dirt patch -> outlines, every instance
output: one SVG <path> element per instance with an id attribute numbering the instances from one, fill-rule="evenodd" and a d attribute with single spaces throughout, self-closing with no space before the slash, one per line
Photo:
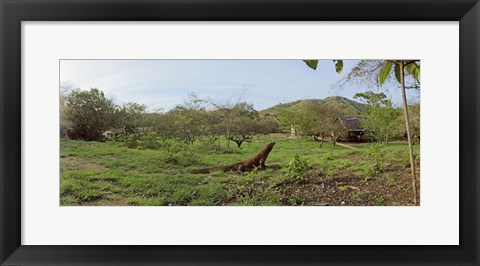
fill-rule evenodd
<path id="1" fill-rule="evenodd" d="M 271 183 L 258 181 L 258 180 L 248 184 L 239 184 L 233 181 L 226 185 L 233 194 L 220 200 L 219 205 L 228 205 L 235 202 L 240 198 L 248 198 L 253 197 L 262 198 L 266 195 L 270 195 L 275 194 L 280 196 L 281 200 L 281 205 L 288 206 L 294 205 L 317 206 L 413 206 L 411 181 L 408 168 L 398 164 L 389 164 L 384 171 L 371 178 L 367 179 L 361 176 L 357 176 L 344 170 L 339 169 L 336 177 L 328 177 L 324 174 L 320 172 L 314 173 L 300 181 L 289 180 L 273 186 Z"/>
<path id="2" fill-rule="evenodd" d="M 386 172 L 367 180 L 362 177 L 350 175 L 331 178 L 327 178 L 321 174 L 315 174 L 296 184 L 282 184 L 279 189 L 283 195 L 282 205 L 309 205 L 332 206 L 406 206 L 413 205 L 411 182 L 407 169 L 398 166 Z"/>
<path id="3" fill-rule="evenodd" d="M 61 168 L 71 170 L 93 169 L 100 170 L 105 170 L 109 169 L 105 167 L 96 163 L 92 160 L 76 157 L 68 157 L 66 158 L 60 158 L 60 164 Z"/>

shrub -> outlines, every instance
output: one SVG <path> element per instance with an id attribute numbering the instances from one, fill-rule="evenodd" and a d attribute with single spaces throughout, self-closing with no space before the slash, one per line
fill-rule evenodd
<path id="1" fill-rule="evenodd" d="M 373 163 L 375 164 L 370 165 L 367 169 L 364 174 L 365 176 L 364 180 L 365 182 L 378 175 L 381 171 L 380 167 L 379 166 L 377 163 Z"/>
<path id="2" fill-rule="evenodd" d="M 408 167 L 410 167 L 410 162 L 409 151 L 407 150 L 405 151 L 404 151 L 400 161 L 403 166 L 407 168 Z M 420 164 L 420 155 L 414 152 L 415 162 L 416 166 L 419 166 Z"/>
<path id="3" fill-rule="evenodd" d="M 371 144 L 364 152 L 364 153 L 367 158 L 372 160 L 379 164 L 383 163 L 385 159 L 385 152 L 383 148 L 383 145 L 379 144 Z"/>
<path id="4" fill-rule="evenodd" d="M 401 160 L 401 164 L 405 167 L 410 167 L 410 162 L 409 153 L 410 152 L 406 151 L 404 152 L 403 152 L 402 156 L 400 162 Z"/>
<path id="5" fill-rule="evenodd" d="M 161 143 L 159 148 L 162 152 L 164 156 L 167 163 L 170 163 L 183 166 L 188 166 L 194 164 L 198 162 L 198 156 L 191 145 L 189 145 L 183 142 L 167 139 Z"/>
<path id="6" fill-rule="evenodd" d="M 158 140 L 157 134 L 153 132 L 146 132 L 148 133 L 141 134 L 140 137 L 140 144 L 143 148 L 148 149 L 159 149 L 160 146 Z"/>
<path id="7" fill-rule="evenodd" d="M 303 180 L 309 168 L 307 161 L 296 154 L 291 158 L 291 159 L 288 166 L 288 175 L 295 178 L 298 181 Z"/>

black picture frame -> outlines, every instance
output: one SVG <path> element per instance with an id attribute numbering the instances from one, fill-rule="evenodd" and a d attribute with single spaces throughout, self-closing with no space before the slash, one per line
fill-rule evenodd
<path id="1" fill-rule="evenodd" d="M 478 0 L 267 0 L 120 0 L 116 1 L 102 0 L 0 0 L 0 74 L 0 223 L 0 265 L 147 265 L 304 265 L 308 264 L 327 265 L 479 265 L 479 128 L 480 110 L 479 91 L 480 5 Z M 150 20 L 183 21 L 395 21 L 459 21 L 460 31 L 460 173 L 460 245 L 456 246 L 25 246 L 21 245 L 21 39 L 21 21 L 146 21 Z"/>

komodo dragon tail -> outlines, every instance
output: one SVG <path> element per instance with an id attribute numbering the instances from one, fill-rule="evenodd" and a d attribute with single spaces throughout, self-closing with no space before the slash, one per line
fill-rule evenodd
<path id="1" fill-rule="evenodd" d="M 196 174 L 207 174 L 211 172 L 223 170 L 221 171 L 226 171 L 224 170 L 229 169 L 235 166 L 237 164 L 230 164 L 232 165 L 227 165 L 223 166 L 223 165 L 206 168 L 200 169 L 196 169 L 191 171 L 191 173 Z"/>
<path id="2" fill-rule="evenodd" d="M 275 144 L 275 141 L 267 145 L 253 157 L 248 159 L 231 164 L 222 166 L 223 165 L 207 168 L 201 169 L 197 169 L 192 171 L 193 174 L 207 174 L 211 172 L 220 170 L 227 171 L 236 171 L 241 173 L 244 171 L 250 171 L 258 167 L 265 169 L 265 162 L 270 152 Z"/>

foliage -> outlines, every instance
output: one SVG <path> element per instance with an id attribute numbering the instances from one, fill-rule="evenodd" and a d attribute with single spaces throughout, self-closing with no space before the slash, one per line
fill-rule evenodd
<path id="1" fill-rule="evenodd" d="M 368 148 L 364 150 L 364 153 L 367 158 L 372 160 L 377 163 L 382 162 L 385 160 L 385 153 L 384 146 L 380 144 L 373 144 L 368 147 Z"/>
<path id="2" fill-rule="evenodd" d="M 74 139 L 93 140 L 102 140 L 102 133 L 107 130 L 115 124 L 115 116 L 117 109 L 115 105 L 111 99 L 106 98 L 103 92 L 95 88 L 93 88 L 87 91 L 82 91 L 78 89 L 73 90 L 66 95 L 65 94 L 64 104 L 65 108 L 63 113 L 60 113 L 66 118 L 62 121 L 69 121 L 71 125 L 68 130 L 68 136 Z"/>
<path id="3" fill-rule="evenodd" d="M 306 160 L 301 158 L 298 154 L 296 154 L 290 159 L 287 170 L 288 175 L 294 178 L 298 181 L 301 181 L 306 175 L 309 168 L 308 164 Z"/>
<path id="4" fill-rule="evenodd" d="M 395 86 L 399 83 L 397 78 L 399 69 L 397 69 L 397 76 L 395 73 L 394 60 L 360 60 L 357 64 L 353 66 L 351 70 L 337 81 L 337 82 L 331 85 L 332 89 L 340 90 L 350 86 L 360 86 L 370 88 L 377 88 L 380 90 Z M 405 67 L 407 71 L 405 73 L 405 80 L 407 84 L 412 84 L 408 86 L 419 90 L 420 78 L 420 65 L 418 60 L 413 63 L 409 64 Z"/>
<path id="5" fill-rule="evenodd" d="M 62 90 L 60 110 L 61 120 L 61 137 L 91 141 L 113 140 L 125 142 L 127 146 L 133 148 L 138 147 L 152 149 L 158 149 L 158 141 L 169 139 L 180 141 L 191 145 L 198 139 L 204 139 L 212 145 L 222 134 L 227 139 L 237 142 L 238 148 L 246 140 L 250 139 L 256 134 L 267 134 L 279 131 L 277 122 L 272 118 L 260 118 L 253 106 L 244 101 L 221 103 L 214 103 L 214 109 L 208 109 L 209 100 L 200 99 L 196 94 L 190 94 L 183 104 L 176 106 L 167 112 L 147 112 L 145 105 L 131 102 L 120 105 L 114 104 L 113 100 L 107 98 L 103 92 L 95 88 L 89 90 L 71 89 L 72 85 L 66 84 Z"/>
<path id="6" fill-rule="evenodd" d="M 353 97 L 360 99 L 366 103 L 365 107 L 362 112 L 362 126 L 365 130 L 365 134 L 373 140 L 384 142 L 387 146 L 389 140 L 396 131 L 397 126 L 396 119 L 400 114 L 399 110 L 393 107 L 391 100 L 387 99 L 385 93 L 376 93 L 369 91 L 364 93 L 358 93 Z"/>
<path id="7" fill-rule="evenodd" d="M 126 134 L 132 134 L 145 127 L 147 122 L 146 111 L 146 107 L 147 106 L 132 102 L 130 102 L 120 106 L 116 107 L 114 127 L 122 129 L 122 132 Z"/>
<path id="8" fill-rule="evenodd" d="M 333 61 L 335 64 L 335 68 L 336 72 L 340 74 L 342 72 L 343 68 L 343 60 L 333 60 Z M 309 67 L 315 70 L 317 69 L 318 64 L 318 60 L 303 60 Z"/>
<path id="9" fill-rule="evenodd" d="M 369 166 L 364 174 L 364 181 L 366 182 L 368 181 L 379 174 L 380 174 L 381 170 L 381 169 L 379 165 L 380 164 L 374 163 Z"/>

